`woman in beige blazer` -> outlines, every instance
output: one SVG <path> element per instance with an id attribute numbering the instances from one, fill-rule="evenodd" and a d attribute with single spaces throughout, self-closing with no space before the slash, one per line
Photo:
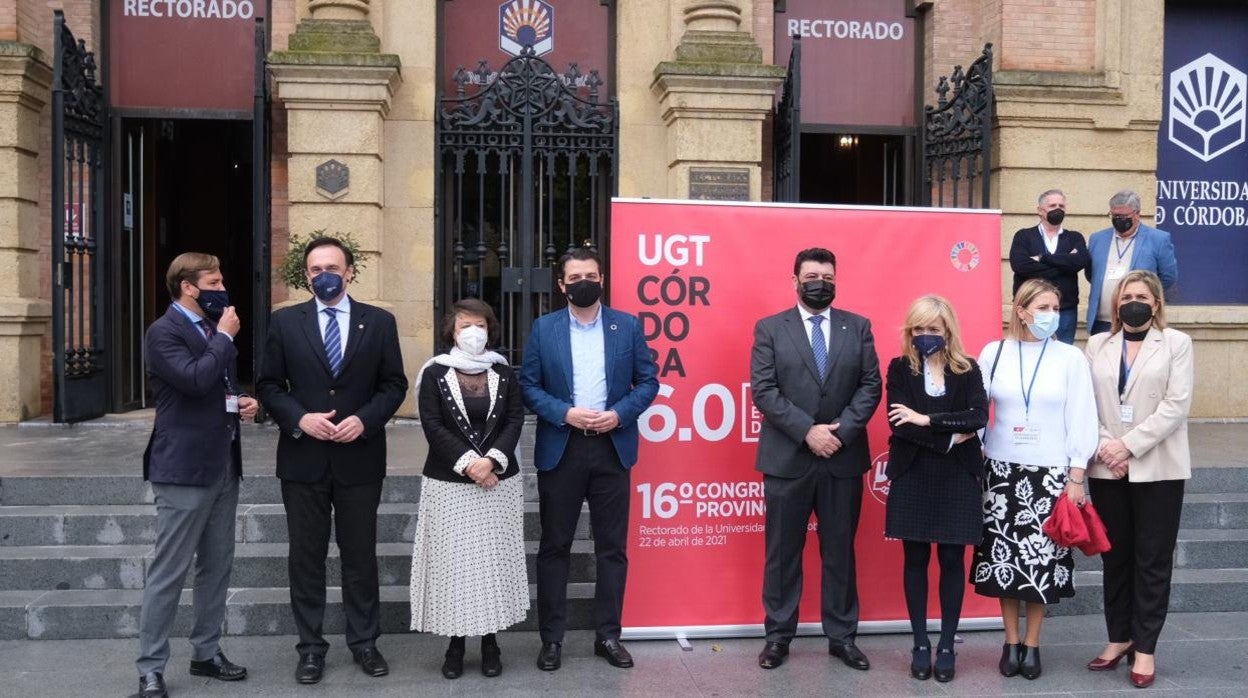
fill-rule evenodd
<path id="1" fill-rule="evenodd" d="M 1155 677 L 1154 650 L 1166 616 L 1175 548 L 1186 480 L 1191 477 L 1187 424 L 1193 385 L 1192 341 L 1188 335 L 1166 327 L 1163 290 L 1159 278 L 1150 271 L 1137 270 L 1125 274 L 1117 287 L 1110 332 L 1091 336 L 1086 351 L 1092 374 L 1100 427 L 1099 448 L 1086 475 L 1092 479 L 1091 491 L 1113 548 L 1102 556 L 1104 604 L 1109 644 L 1087 667 L 1094 671 L 1114 670 L 1124 656 L 1132 663 L 1131 682 L 1141 688 L 1151 685 Z"/>

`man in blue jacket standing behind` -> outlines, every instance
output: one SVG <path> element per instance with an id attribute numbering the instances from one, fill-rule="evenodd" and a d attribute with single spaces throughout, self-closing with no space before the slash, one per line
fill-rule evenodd
<path id="1" fill-rule="evenodd" d="M 136 664 L 140 676 L 140 698 L 162 698 L 167 694 L 163 676 L 169 656 L 169 637 L 192 556 L 197 555 L 194 579 L 191 674 L 227 681 L 246 679 L 246 669 L 230 662 L 218 646 L 235 548 L 235 521 L 241 474 L 239 419 L 253 419 L 259 406 L 253 398 L 239 395 L 236 372 L 237 350 L 233 342 L 242 324 L 229 301 L 217 257 L 200 253 L 183 253 L 171 262 L 165 281 L 172 301 L 166 313 L 150 326 L 145 337 L 146 361 L 156 410 L 154 428 L 143 458 L 145 479 L 151 483 L 157 509 L 155 550 L 146 578 L 139 625 L 140 656 Z"/>
<path id="2" fill-rule="evenodd" d="M 591 249 L 579 248 L 564 255 L 558 263 L 559 289 L 568 298 L 568 308 L 547 314 L 536 321 L 526 345 L 520 377 L 525 405 L 538 415 L 535 454 L 540 500 L 541 539 L 536 562 L 538 617 L 542 647 L 537 662 L 539 669 L 553 672 L 561 667 L 561 645 L 566 627 L 566 604 L 571 546 L 583 502 L 588 498 L 596 559 L 594 615 L 596 630 L 594 652 L 616 667 L 631 668 L 634 661 L 619 641 L 627 565 L 627 534 L 630 494 L 630 468 L 636 463 L 638 450 L 638 419 L 658 393 L 657 370 L 637 317 L 602 305 L 603 276 L 600 257 Z"/>
<path id="3" fill-rule="evenodd" d="M 1171 290 L 1178 278 L 1178 266 L 1170 233 L 1144 225 L 1140 221 L 1141 198 L 1134 191 L 1124 190 L 1115 194 L 1109 202 L 1112 227 L 1093 233 L 1088 244 L 1091 265 L 1084 271 L 1090 283 L 1087 323 L 1089 336 L 1110 330 L 1111 310 L 1116 301 L 1113 297 L 1119 282 L 1129 270 L 1148 270 L 1157 274 L 1167 292 Z"/>

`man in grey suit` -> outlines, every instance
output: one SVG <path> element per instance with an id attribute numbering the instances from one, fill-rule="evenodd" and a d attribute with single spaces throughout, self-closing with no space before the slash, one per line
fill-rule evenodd
<path id="1" fill-rule="evenodd" d="M 828 249 L 812 248 L 797 253 L 792 281 L 800 303 L 756 323 L 751 359 L 751 383 L 754 403 L 764 416 L 757 452 L 756 469 L 763 473 L 766 516 L 763 598 L 766 644 L 758 659 L 760 667 L 773 670 L 784 662 L 797 627 L 802 581 L 802 554 L 810 515 L 816 514 L 822 566 L 822 624 L 832 654 L 854 669 L 867 670 L 870 662 L 855 644 L 859 613 L 856 580 L 854 541 L 862 500 L 862 476 L 871 466 L 866 427 L 881 398 L 881 375 L 868 319 L 830 306 L 835 297 L 836 259 Z"/>
<path id="2" fill-rule="evenodd" d="M 165 279 L 172 302 L 166 313 L 150 326 L 145 337 L 146 360 L 156 412 L 153 431 L 143 458 L 145 480 L 150 480 L 157 511 L 155 548 L 145 583 L 139 625 L 140 655 L 136 663 L 140 676 L 140 698 L 162 698 L 167 695 L 163 676 L 169 656 L 169 637 L 192 556 L 196 557 L 194 578 L 191 674 L 227 681 L 246 679 L 246 669 L 230 662 L 218 646 L 234 554 L 235 520 L 241 474 L 239 420 L 254 418 L 259 403 L 237 391 L 235 338 L 242 324 L 229 301 L 217 257 L 200 253 L 184 253 L 172 260 Z"/>

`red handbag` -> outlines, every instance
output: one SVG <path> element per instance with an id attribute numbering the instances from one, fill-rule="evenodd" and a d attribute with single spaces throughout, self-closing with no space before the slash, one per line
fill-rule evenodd
<path id="1" fill-rule="evenodd" d="M 1059 545 L 1066 547 L 1077 547 L 1080 551 L 1089 556 L 1107 552 L 1112 548 L 1104 524 L 1090 501 L 1086 501 L 1083 507 L 1078 506 L 1064 494 L 1058 498 L 1051 514 L 1042 527 L 1043 532 Z"/>

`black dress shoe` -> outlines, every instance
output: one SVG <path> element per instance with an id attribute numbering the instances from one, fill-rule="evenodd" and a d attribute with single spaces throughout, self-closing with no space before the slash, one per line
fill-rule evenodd
<path id="1" fill-rule="evenodd" d="M 604 640 L 595 640 L 594 647 L 594 654 L 598 656 L 603 657 L 613 666 L 619 668 L 633 668 L 634 662 L 630 653 L 624 648 L 618 639 L 606 639 Z"/>
<path id="2" fill-rule="evenodd" d="M 501 654 L 501 650 L 497 644 L 487 644 L 483 643 L 481 650 L 482 659 L 481 662 L 481 671 L 484 677 L 497 677 L 502 673 Z"/>
<path id="3" fill-rule="evenodd" d="M 141 676 L 139 682 L 139 694 L 140 698 L 166 698 L 168 694 L 161 673 L 153 671 Z"/>
<path id="4" fill-rule="evenodd" d="M 935 667 L 934 674 L 936 681 L 943 683 L 951 681 L 954 677 L 956 670 L 956 654 L 952 649 L 938 648 L 936 655 Z"/>
<path id="5" fill-rule="evenodd" d="M 355 662 L 360 665 L 362 671 L 367 675 L 374 677 L 382 677 L 388 675 L 389 671 L 388 664 L 380 652 L 374 647 L 369 647 L 353 652 L 353 658 Z"/>
<path id="6" fill-rule="evenodd" d="M 910 672 L 913 678 L 920 680 L 927 680 L 932 676 L 931 650 L 930 646 L 914 647 L 912 653 L 912 662 L 910 666 Z"/>
<path id="7" fill-rule="evenodd" d="M 325 663 L 325 656 L 312 653 L 300 654 L 299 662 L 296 669 L 295 676 L 298 683 L 303 684 L 315 684 L 321 681 Z"/>
<path id="8" fill-rule="evenodd" d="M 787 644 L 778 642 L 767 642 L 758 657 L 758 662 L 760 667 L 766 669 L 773 669 L 782 665 L 787 657 L 789 649 Z"/>
<path id="9" fill-rule="evenodd" d="M 1022 655 L 1019 667 L 1019 673 L 1025 678 L 1029 680 L 1033 680 L 1041 676 L 1042 670 L 1039 647 L 1032 647 L 1023 645 Z"/>
<path id="10" fill-rule="evenodd" d="M 1023 652 L 1023 644 L 1005 643 L 1003 647 L 1001 658 L 999 662 L 999 671 L 1003 677 L 1012 677 L 1018 675 Z"/>
<path id="11" fill-rule="evenodd" d="M 245 667 L 239 666 L 230 662 L 220 650 L 212 659 L 204 661 L 191 660 L 189 673 L 194 676 L 205 676 L 224 681 L 236 681 L 246 679 L 247 671 Z"/>
<path id="12" fill-rule="evenodd" d="M 561 643 L 555 642 L 544 642 L 538 656 L 537 663 L 537 667 L 543 671 L 555 671 L 559 669 L 561 665 Z"/>
<path id="13" fill-rule="evenodd" d="M 843 644 L 831 644 L 829 647 L 829 654 L 840 658 L 846 666 L 855 669 L 864 671 L 870 669 L 870 663 L 866 656 L 852 643 L 847 643 Z"/>
<path id="14" fill-rule="evenodd" d="M 447 679 L 458 679 L 463 673 L 463 662 L 465 651 L 463 647 L 452 647 L 447 649 L 444 662 L 441 668 L 442 675 Z"/>

